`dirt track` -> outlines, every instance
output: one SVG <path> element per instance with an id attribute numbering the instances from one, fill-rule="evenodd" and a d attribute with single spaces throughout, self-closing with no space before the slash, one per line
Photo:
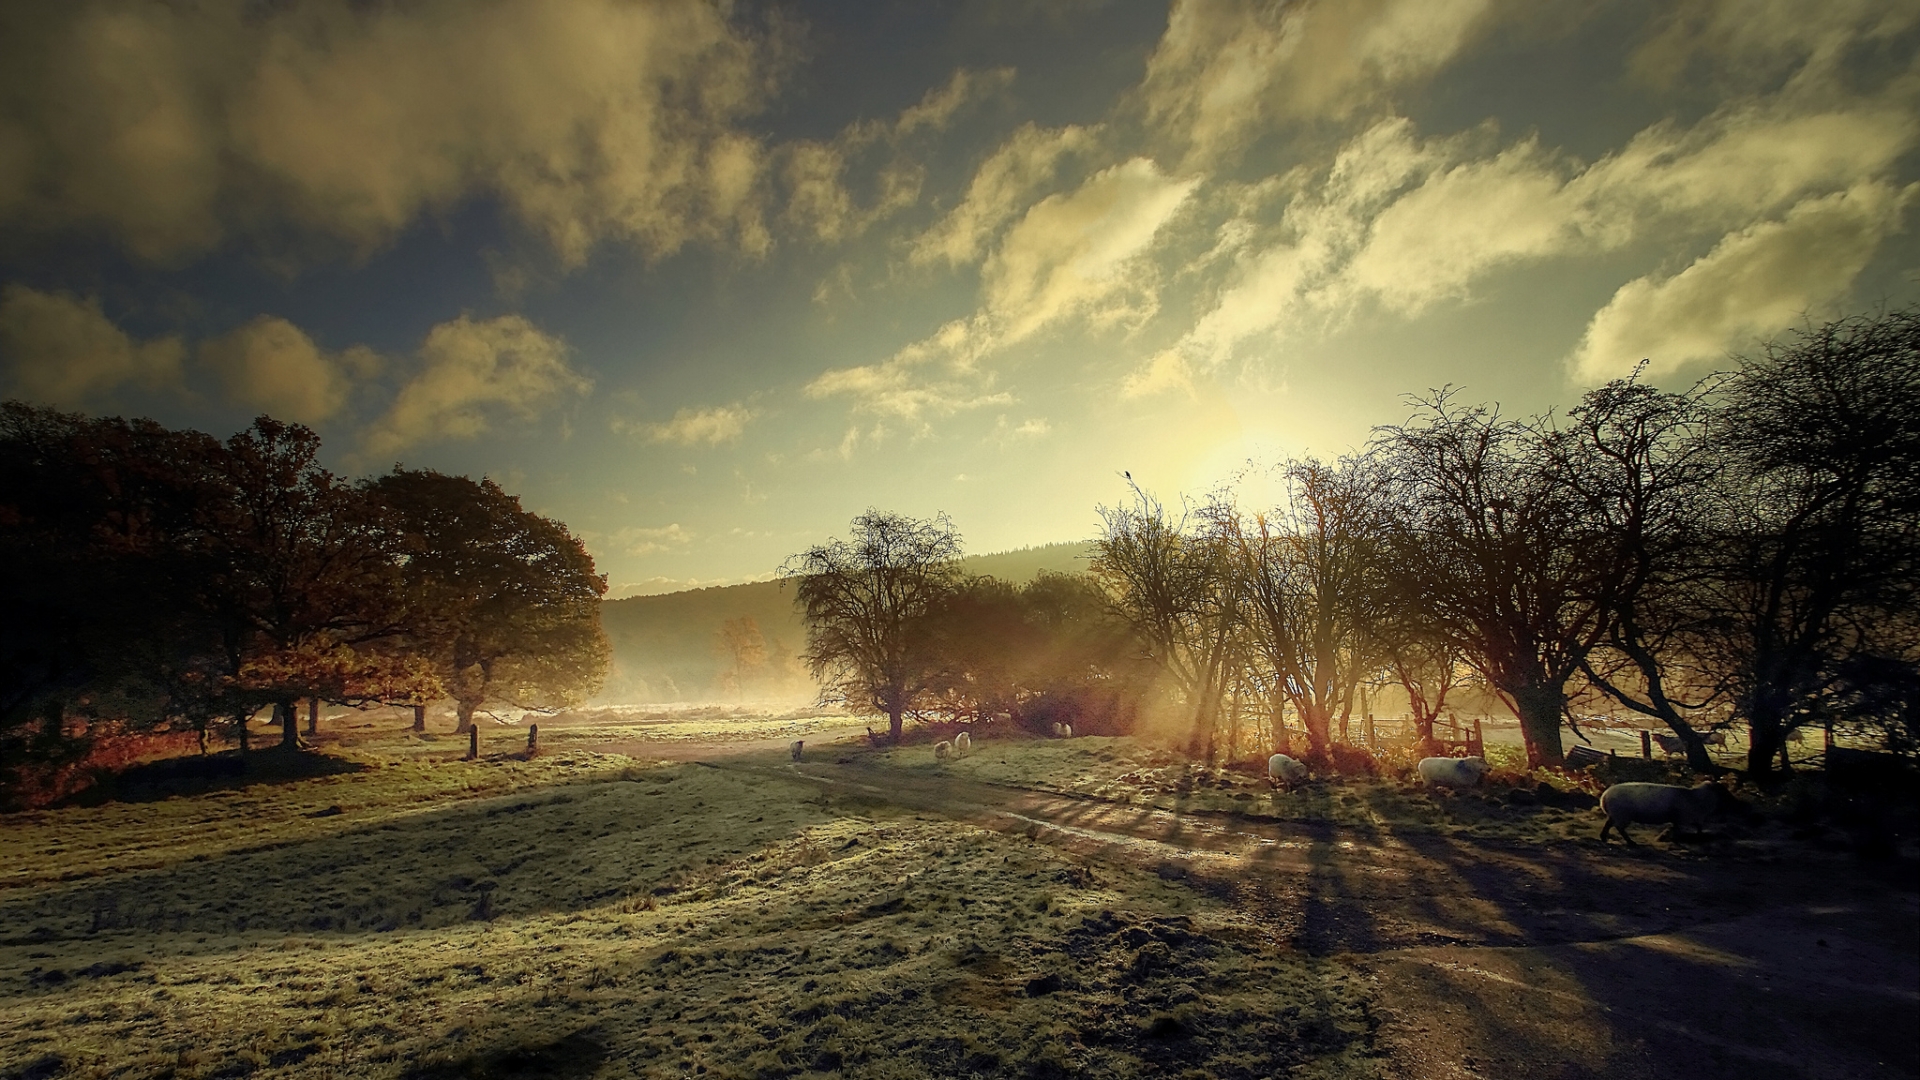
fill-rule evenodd
<path id="1" fill-rule="evenodd" d="M 1410 1077 L 1683 1077 L 1687 1080 L 1758 1080 L 1770 1077 L 1912 1077 L 1920 1071 L 1920 909 L 1910 864 L 1874 869 L 1835 855 L 1807 862 L 1738 861 L 1651 848 L 1632 851 L 1576 845 L 1502 847 L 1432 835 L 1254 821 L 1220 814 L 1190 815 L 968 781 L 868 768 L 853 754 L 836 764 L 773 765 L 737 756 L 751 747 L 736 743 L 683 754 L 724 768 L 781 769 L 841 793 L 1027 835 L 1096 860 L 1128 860 L 1185 881 L 1254 915 L 1283 945 L 1352 962 L 1378 986 L 1376 1044 L 1394 1075 Z"/>

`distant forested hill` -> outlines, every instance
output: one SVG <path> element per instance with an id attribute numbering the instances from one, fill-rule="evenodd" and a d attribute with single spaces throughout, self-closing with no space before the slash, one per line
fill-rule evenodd
<path id="1" fill-rule="evenodd" d="M 805 644 L 804 624 L 794 609 L 792 589 L 772 581 L 605 601 L 601 619 L 612 646 L 613 664 L 601 701 L 650 702 L 745 700 L 790 701 L 813 697 L 815 687 L 797 656 Z M 967 558 L 962 565 L 968 573 L 1019 582 L 1030 581 L 1041 572 L 1078 573 L 1086 570 L 1090 544 L 1063 543 Z"/>

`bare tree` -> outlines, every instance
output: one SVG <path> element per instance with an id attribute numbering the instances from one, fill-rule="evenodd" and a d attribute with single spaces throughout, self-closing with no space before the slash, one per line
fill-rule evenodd
<path id="1" fill-rule="evenodd" d="M 1368 459 L 1351 456 L 1330 465 L 1311 459 L 1284 465 L 1285 500 L 1244 520 L 1236 513 L 1223 520 L 1250 653 L 1272 674 L 1268 684 L 1290 702 L 1308 735 L 1310 756 L 1324 760 L 1331 754 L 1333 720 L 1351 715 L 1356 688 L 1370 663 L 1363 626 L 1365 597 L 1378 547 L 1381 478 Z"/>
<path id="2" fill-rule="evenodd" d="M 1909 693 L 1885 693 L 1920 674 L 1920 638 L 1912 612 L 1920 582 L 1920 316 L 1902 311 L 1815 326 L 1744 361 L 1719 389 L 1709 437 L 1724 469 L 1711 510 L 1715 556 L 1709 601 L 1715 616 L 1707 646 L 1732 677 L 1734 711 L 1750 726 L 1749 775 L 1765 778 L 1793 729 L 1850 715 L 1875 702 L 1887 701 L 1894 717 L 1913 714 Z"/>
<path id="3" fill-rule="evenodd" d="M 1602 534 L 1600 548 L 1612 563 L 1605 568 L 1603 631 L 1596 648 L 1581 659 L 1582 671 L 1593 686 L 1629 710 L 1664 722 L 1684 744 L 1690 767 L 1707 772 L 1716 768 L 1694 723 L 1722 704 L 1724 681 L 1700 662 L 1699 633 L 1708 615 L 1699 604 L 1705 553 L 1714 542 L 1704 520 L 1704 500 L 1719 470 L 1701 437 L 1706 412 L 1698 395 L 1665 393 L 1629 377 L 1589 391 L 1549 441 L 1557 476 L 1580 499 L 1582 515 Z"/>
<path id="4" fill-rule="evenodd" d="M 1104 526 L 1090 570 L 1109 591 L 1115 611 L 1131 628 L 1144 654 L 1173 684 L 1191 711 L 1188 749 L 1197 755 L 1207 752 L 1227 689 L 1239 616 L 1237 595 L 1227 563 L 1228 540 L 1220 525 L 1230 513 L 1216 503 L 1173 519 L 1162 503 L 1133 484 L 1131 505 L 1099 508 Z"/>
<path id="5" fill-rule="evenodd" d="M 1531 765 L 1560 764 L 1564 759 L 1560 730 L 1568 681 L 1601 637 L 1606 624 L 1608 555 L 1598 531 L 1584 518 L 1579 498 L 1562 483 L 1544 446 L 1543 424 L 1508 421 L 1490 406 L 1460 407 L 1447 390 L 1416 402 L 1416 415 L 1406 424 L 1381 431 L 1378 444 L 1406 519 L 1398 524 L 1387 559 L 1401 603 L 1424 605 L 1433 625 L 1504 698 L 1520 720 Z"/>
<path id="6" fill-rule="evenodd" d="M 823 683 L 822 699 L 870 707 L 888 716 L 891 740 L 899 743 L 905 717 L 926 690 L 938 665 L 925 646 L 924 620 L 959 581 L 960 538 L 945 514 L 926 520 L 871 510 L 853 520 L 850 540 L 834 539 L 791 557 L 781 571 L 795 583 L 797 604 L 805 616 L 808 637 L 805 658 L 813 675 Z"/>

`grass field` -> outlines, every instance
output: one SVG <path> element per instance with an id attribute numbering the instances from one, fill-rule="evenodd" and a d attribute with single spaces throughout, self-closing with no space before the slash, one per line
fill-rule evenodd
<path id="1" fill-rule="evenodd" d="M 718 768 L 580 749 L 633 734 L 585 719 L 544 732 L 542 757 L 450 761 L 459 743 L 351 727 L 327 740 L 338 771 L 159 797 L 10 815 L 0 846 L 0 1077 L 462 1076 L 1161 1075 L 1374 1075 L 1368 991 L 1346 963 L 1294 952 L 1232 906 L 1147 870 L 1091 862 L 1014 835 L 832 793 L 777 773 L 772 755 Z M 773 717 L 751 734 L 788 733 Z"/>

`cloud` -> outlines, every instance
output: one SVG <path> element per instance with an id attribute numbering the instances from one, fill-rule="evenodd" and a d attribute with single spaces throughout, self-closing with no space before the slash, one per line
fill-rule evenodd
<path id="1" fill-rule="evenodd" d="M 981 306 L 969 317 L 950 321 L 926 339 L 907 345 L 883 363 L 826 371 L 805 388 L 809 398 L 852 397 L 859 410 L 923 422 L 924 417 L 1013 400 L 1005 393 L 989 393 L 994 375 L 978 366 L 985 357 L 1059 325 L 1073 321 L 1096 329 L 1136 325 L 1156 311 L 1155 269 L 1146 256 L 1152 241 L 1198 186 L 1199 180 L 1169 178 L 1147 159 L 1136 158 L 1096 173 L 1072 193 L 1051 195 L 1030 208 L 983 265 Z"/>
<path id="2" fill-rule="evenodd" d="M 1886 41 L 1912 28 L 1920 19 L 1920 7 L 1881 0 L 1828 0 L 1815 6 L 1788 0 L 1678 0 L 1665 6 L 1663 15 L 1629 59 L 1628 70 L 1638 79 L 1662 90 L 1702 76 L 1725 89 L 1741 92 L 1776 84 L 1790 74 L 1801 80 L 1826 81 L 1849 59 L 1849 48 L 1855 41 Z"/>
<path id="3" fill-rule="evenodd" d="M 1137 322 L 1152 312 L 1157 300 L 1140 279 L 1150 266 L 1140 257 L 1154 237 L 1198 186 L 1198 178 L 1177 179 L 1166 176 L 1150 160 L 1135 158 L 1095 174 L 1072 194 L 1050 196 L 1031 208 L 1011 230 L 983 269 L 984 308 L 995 327 L 995 346 L 1014 343 L 1071 316 L 1096 323 Z"/>
<path id="4" fill-rule="evenodd" d="M 611 543 L 630 555 L 641 556 L 685 546 L 694 539 L 694 535 L 676 522 L 663 527 L 626 527 L 617 531 L 608 538 Z"/>
<path id="5" fill-rule="evenodd" d="M 1097 129 L 1076 126 L 1048 129 L 1028 123 L 1022 125 L 978 167 L 960 204 L 913 242 L 908 258 L 914 266 L 943 261 L 952 267 L 977 262 L 998 230 L 1027 208 L 1033 191 L 1052 182 L 1063 157 L 1091 149 Z"/>
<path id="6" fill-rule="evenodd" d="M 1673 276 L 1644 276 L 1624 284 L 1594 317 L 1569 360 L 1574 376 L 1589 384 L 1627 375 L 1642 358 L 1650 359 L 1649 374 L 1661 375 L 1695 362 L 1717 360 L 1754 339 L 1772 336 L 1845 293 L 1887 233 L 1899 230 L 1903 211 L 1920 192 L 1920 184 L 1897 190 L 1884 184 L 1873 183 L 1796 204 L 1781 220 L 1763 222 L 1726 236 L 1709 252 Z"/>
<path id="7" fill-rule="evenodd" d="M 1229 158 L 1243 150 L 1261 130 L 1283 121 L 1344 118 L 1373 107 L 1399 85 L 1429 76 L 1450 62 L 1486 22 L 1490 0 L 1314 0 L 1228 5 L 1199 0 L 1179 0 L 1170 13 L 1168 27 L 1151 57 L 1139 93 L 1149 125 L 1185 150 L 1185 169 Z"/>
<path id="8" fill-rule="evenodd" d="M 371 377 L 382 367 L 381 357 L 363 346 L 354 346 L 337 355 L 324 352 L 304 332 L 283 318 L 263 315 L 225 335 L 202 343 L 198 349 L 200 361 L 219 376 L 228 399 L 288 420 L 313 426 L 334 416 L 346 403 L 353 376 Z"/>
<path id="9" fill-rule="evenodd" d="M 212 248 L 236 232 L 275 236 L 287 225 L 362 250 L 384 244 L 422 213 L 477 195 L 495 197 L 571 266 L 603 240 L 625 241 L 657 256 L 696 240 L 764 246 L 761 143 L 739 125 L 764 102 L 786 53 L 779 39 L 755 37 L 715 5 L 685 0 L 643 4 L 593 0 L 557 5 L 528 0 L 472 4 L 446 0 L 372 6 L 341 0 L 264 7 L 235 0 L 185 5 L 98 0 L 39 7 L 9 18 L 0 58 L 0 220 L 107 231 L 144 259 L 173 260 Z"/>
<path id="10" fill-rule="evenodd" d="M 878 222 L 918 203 L 926 171 L 902 146 L 916 134 L 941 132 L 964 106 L 1011 83 L 1013 75 L 1011 68 L 977 72 L 959 68 L 943 86 L 932 89 L 918 103 L 905 109 L 891 124 L 867 119 L 849 125 L 830 141 L 801 140 L 782 148 L 782 176 L 787 188 L 786 222 L 798 231 L 825 243 L 837 243 L 861 234 Z M 865 207 L 858 205 L 845 177 L 856 160 L 873 150 L 888 151 L 889 157 L 875 167 L 872 197 Z"/>
<path id="11" fill-rule="evenodd" d="M 1401 317 L 1416 317 L 1437 303 L 1468 298 L 1475 284 L 1499 270 L 1555 258 L 1613 252 L 1650 240 L 1681 252 L 1773 219 L 1793 206 L 1888 177 L 1920 141 L 1920 122 L 1897 87 L 1877 97 L 1808 107 L 1798 100 L 1741 100 L 1687 127 L 1665 122 L 1643 129 L 1619 149 L 1588 165 L 1542 146 L 1532 135 L 1499 149 L 1492 127 L 1423 139 L 1405 118 L 1384 119 L 1350 139 L 1321 170 L 1298 169 L 1269 190 L 1284 204 L 1274 225 L 1258 205 L 1221 227 L 1221 235 L 1238 237 L 1212 301 L 1183 336 L 1126 378 L 1122 393 L 1135 397 L 1182 387 L 1196 374 L 1218 370 L 1254 339 L 1316 333 L 1343 324 L 1370 304 Z"/>
<path id="12" fill-rule="evenodd" d="M 5 355 L 11 375 L 11 394 L 27 400 L 68 408 L 80 408 L 128 384 L 150 388 L 180 388 L 186 347 L 178 336 L 169 336 L 147 341 L 136 341 L 106 317 L 97 298 L 80 298 L 69 294 L 44 292 L 12 283 L 0 292 L 0 353 Z"/>
<path id="13" fill-rule="evenodd" d="M 651 442 L 692 446 L 704 444 L 710 446 L 737 441 L 756 412 L 739 404 L 699 409 L 681 408 L 668 422 L 637 425 L 637 429 Z M 632 429 L 636 426 L 616 423 L 616 431 Z"/>
<path id="14" fill-rule="evenodd" d="M 592 383 L 568 364 L 566 343 L 515 314 L 478 322 L 465 315 L 433 327 L 419 351 L 420 370 L 401 389 L 387 412 L 362 435 L 363 452 L 380 458 L 419 443 L 445 439 L 472 439 L 494 427 L 504 417 L 532 420 L 559 398 L 588 391 Z"/>

